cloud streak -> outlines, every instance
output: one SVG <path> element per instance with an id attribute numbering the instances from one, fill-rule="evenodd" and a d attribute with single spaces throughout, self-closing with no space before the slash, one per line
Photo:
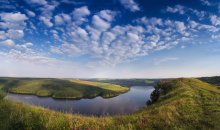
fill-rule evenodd
<path id="1" fill-rule="evenodd" d="M 176 61 L 180 59 L 177 57 L 166 57 L 161 59 L 156 59 L 154 62 L 155 65 L 160 65 L 167 62 Z"/>

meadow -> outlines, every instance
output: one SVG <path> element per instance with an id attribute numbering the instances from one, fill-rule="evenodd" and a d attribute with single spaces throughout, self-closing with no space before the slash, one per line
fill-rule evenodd
<path id="1" fill-rule="evenodd" d="M 157 129 L 172 130 L 178 129 L 189 130 L 205 130 L 209 129 L 218 130 L 220 129 L 220 90 L 218 86 L 210 84 L 194 78 L 179 78 L 181 79 L 164 80 L 159 82 L 155 87 L 155 91 L 152 93 L 150 105 L 132 114 L 120 116 L 109 116 L 105 117 L 85 116 L 74 114 L 62 113 L 39 107 L 31 106 L 1 98 L 0 103 L 0 128 L 3 130 L 74 130 L 140 130 L 144 129 L 149 130 Z"/>

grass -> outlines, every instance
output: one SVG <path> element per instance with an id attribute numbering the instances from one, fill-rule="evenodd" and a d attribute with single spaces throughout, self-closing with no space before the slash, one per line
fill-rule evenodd
<path id="1" fill-rule="evenodd" d="M 207 83 L 196 79 L 181 79 L 168 80 L 159 82 L 153 95 L 151 97 L 155 99 L 150 106 L 147 106 L 135 113 L 128 115 L 121 116 L 99 117 L 90 117 L 78 115 L 67 114 L 53 111 L 39 107 L 30 106 L 20 103 L 13 102 L 8 100 L 0 100 L 0 128 L 3 130 L 50 130 L 120 130 L 143 130 L 141 129 L 151 130 L 155 129 L 162 130 L 209 130 L 211 129 L 216 130 L 220 130 L 220 90 L 213 85 Z"/>
<path id="2" fill-rule="evenodd" d="M 31 94 L 39 96 L 49 96 L 55 98 L 67 98 L 71 99 L 88 98 L 92 98 L 97 96 L 101 96 L 106 98 L 116 96 L 129 90 L 127 87 L 124 87 L 117 85 L 105 83 L 92 82 L 90 81 L 74 80 L 68 81 L 70 80 L 54 79 L 33 79 L 19 78 L 21 79 L 15 78 L 1 78 L 0 83 L 0 89 L 13 93 L 24 94 Z"/>

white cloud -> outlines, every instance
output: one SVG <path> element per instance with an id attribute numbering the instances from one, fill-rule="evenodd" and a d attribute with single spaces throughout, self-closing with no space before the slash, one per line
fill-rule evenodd
<path id="1" fill-rule="evenodd" d="M 68 23 L 69 22 L 71 21 L 71 16 L 67 14 L 62 13 L 61 16 L 63 17 L 64 21 Z"/>
<path id="2" fill-rule="evenodd" d="M 137 34 L 130 32 L 128 32 L 127 35 L 130 40 L 136 42 L 134 41 L 139 41 L 139 36 Z"/>
<path id="3" fill-rule="evenodd" d="M 55 1 L 50 2 L 52 3 L 46 4 L 39 9 L 40 10 L 41 10 L 42 15 L 46 17 L 52 17 L 54 9 L 59 5 L 59 3 Z"/>
<path id="4" fill-rule="evenodd" d="M 15 47 L 16 49 L 26 51 L 31 50 L 31 48 L 33 45 L 33 43 L 29 42 L 22 44 L 16 44 Z"/>
<path id="5" fill-rule="evenodd" d="M 215 15 L 211 15 L 210 18 L 211 23 L 216 26 L 219 25 L 220 25 L 220 17 L 219 17 Z"/>
<path id="6" fill-rule="evenodd" d="M 40 15 L 39 20 L 43 22 L 46 26 L 51 27 L 53 26 L 53 23 L 49 20 L 51 19 L 43 16 L 41 16 Z"/>
<path id="7" fill-rule="evenodd" d="M 191 17 L 193 15 L 197 16 L 199 20 L 200 20 L 204 19 L 207 14 L 208 13 L 204 11 L 200 11 L 196 9 L 194 9 L 180 5 L 176 5 L 173 7 L 168 6 L 166 9 L 166 12 L 173 13 L 177 13 L 181 15 L 186 15 L 184 16 Z"/>
<path id="8" fill-rule="evenodd" d="M 75 37 L 79 37 L 83 39 L 86 39 L 88 35 L 88 32 L 87 34 L 86 30 L 83 29 L 79 27 L 80 28 L 77 28 L 75 32 L 72 32 L 72 35 L 75 35 Z"/>
<path id="9" fill-rule="evenodd" d="M 47 1 L 45 0 L 26 0 L 27 3 L 32 4 L 45 5 L 47 4 Z"/>
<path id="10" fill-rule="evenodd" d="M 178 32 L 183 33 L 184 32 L 186 28 L 184 23 L 179 21 L 177 21 L 175 22 L 176 26 L 176 27 L 178 31 Z"/>
<path id="11" fill-rule="evenodd" d="M 9 29 L 7 32 L 7 37 L 12 39 L 16 39 L 23 38 L 24 34 L 23 30 L 15 30 Z"/>
<path id="12" fill-rule="evenodd" d="M 13 47 L 15 44 L 13 40 L 9 39 L 6 40 L 1 42 L 2 44 L 6 46 Z"/>
<path id="13" fill-rule="evenodd" d="M 51 52 L 55 54 L 63 54 L 63 53 L 60 48 L 53 46 L 50 47 L 50 52 Z"/>
<path id="14" fill-rule="evenodd" d="M 31 4 L 29 5 L 37 9 L 37 11 L 40 12 L 39 20 L 45 24 L 46 26 L 51 27 L 53 26 L 53 23 L 51 22 L 53 14 L 53 12 L 55 9 L 59 4 L 59 2 L 55 1 L 38 0 L 37 0 L 24 0 L 29 4 Z M 36 14 L 33 12 L 29 10 L 27 10 L 27 14 L 31 17 L 35 17 Z M 37 5 L 37 8 L 36 7 Z"/>
<path id="15" fill-rule="evenodd" d="M 75 23 L 80 24 L 86 21 L 86 17 L 90 15 L 90 12 L 87 6 L 83 6 L 79 8 L 75 8 L 73 12 L 72 11 L 73 18 L 75 21 Z"/>
<path id="16" fill-rule="evenodd" d="M 7 36 L 6 35 L 5 31 L 0 31 L 0 40 L 2 40 L 6 39 Z"/>
<path id="17" fill-rule="evenodd" d="M 67 14 L 62 13 L 55 16 L 55 21 L 56 25 L 63 25 L 65 23 L 70 23 L 71 21 L 71 16 Z"/>
<path id="18" fill-rule="evenodd" d="M 140 8 L 137 3 L 133 0 L 119 0 L 122 5 L 127 9 L 128 9 L 133 12 L 140 11 Z"/>
<path id="19" fill-rule="evenodd" d="M 180 5 L 176 5 L 173 7 L 167 7 L 166 11 L 171 13 L 175 13 L 184 14 L 185 13 L 185 9 L 184 6 Z"/>
<path id="20" fill-rule="evenodd" d="M 102 18 L 108 21 L 113 21 L 116 14 L 116 12 L 109 10 L 103 10 L 99 12 L 98 15 Z"/>
<path id="21" fill-rule="evenodd" d="M 157 18 L 153 17 L 151 18 L 143 17 L 138 19 L 135 21 L 139 24 L 143 24 L 147 26 L 157 26 L 157 25 L 161 26 L 163 23 L 162 24 L 162 19 L 161 18 Z"/>
<path id="22" fill-rule="evenodd" d="M 19 62 L 27 62 L 31 63 L 44 64 L 51 65 L 55 64 L 60 60 L 58 60 L 54 58 L 49 57 L 44 54 L 42 54 L 38 51 L 35 51 L 31 48 L 35 45 L 33 43 L 29 42 L 28 42 L 21 44 L 15 44 L 13 40 L 9 39 L 6 40 L 1 43 L 4 44 L 6 46 L 11 47 L 7 50 L 0 50 L 0 56 L 3 56 Z"/>
<path id="23" fill-rule="evenodd" d="M 200 30 L 208 30 L 210 32 L 216 32 L 220 30 L 214 26 L 205 24 L 199 24 L 201 25 L 197 28 Z"/>
<path id="24" fill-rule="evenodd" d="M 62 44 L 63 51 L 68 53 L 69 54 L 79 54 L 81 51 L 78 47 L 73 44 L 69 44 L 66 43 Z"/>
<path id="25" fill-rule="evenodd" d="M 203 20 L 204 19 L 207 14 L 208 16 L 207 12 L 203 11 L 197 11 L 199 10 L 189 8 L 188 10 L 192 12 L 191 13 L 196 15 L 199 19 L 199 20 Z"/>
<path id="26" fill-rule="evenodd" d="M 211 3 L 207 0 L 199 0 L 201 1 L 203 5 L 211 6 Z"/>
<path id="27" fill-rule="evenodd" d="M 36 15 L 33 11 L 27 10 L 27 13 L 29 17 L 35 17 Z"/>
<path id="28" fill-rule="evenodd" d="M 27 52 L 23 52 L 18 50 L 12 49 L 8 52 L 0 52 L 0 55 L 6 56 L 14 59 L 18 61 L 24 61 L 32 63 L 47 64 L 53 64 L 57 62 L 58 61 L 54 58 L 47 57 L 36 53 L 31 51 Z"/>
<path id="29" fill-rule="evenodd" d="M 57 25 L 61 25 L 64 24 L 63 18 L 61 16 L 57 15 L 55 17 L 55 22 Z"/>
<path id="30" fill-rule="evenodd" d="M 214 39 L 220 39 L 220 35 L 212 35 L 211 38 Z"/>
<path id="31" fill-rule="evenodd" d="M 24 29 L 26 25 L 26 21 L 28 18 L 26 15 L 19 12 L 15 13 L 0 13 L 0 17 L 2 21 L 0 23 L 0 28 L 3 29 L 11 29 L 22 30 Z"/>
<path id="32" fill-rule="evenodd" d="M 134 60 L 139 57 L 146 56 L 151 53 L 162 50 L 166 49 L 170 49 L 176 46 L 177 44 L 181 44 L 181 46 L 188 47 L 182 43 L 197 43 L 198 39 L 199 32 L 201 31 L 205 34 L 210 35 L 210 32 L 216 32 L 219 30 L 215 26 L 202 24 L 196 20 L 194 21 L 190 18 L 186 21 L 179 21 L 168 19 L 165 20 L 161 18 L 152 17 L 152 18 L 143 17 L 136 20 L 133 20 L 133 24 L 121 25 L 117 25 L 113 26 L 113 22 L 117 13 L 113 11 L 109 10 L 103 10 L 94 14 L 91 18 L 91 22 L 87 20 L 86 16 L 90 15 L 90 12 L 86 6 L 84 6 L 74 10 L 72 14 L 71 14 L 73 18 L 69 18 L 69 15 L 66 15 L 69 20 L 65 20 L 64 15 L 62 14 L 57 14 L 59 17 L 57 21 L 55 15 L 55 23 L 69 23 L 63 28 L 58 26 L 54 29 L 59 30 L 59 39 L 62 44 L 57 46 L 52 45 L 50 49 L 51 52 L 61 55 L 75 56 L 86 55 L 90 56 L 89 58 L 94 58 L 97 64 L 112 66 L 126 62 L 130 62 Z M 178 13 L 182 13 L 182 11 L 188 12 L 197 16 L 195 10 L 194 11 L 189 8 L 184 7 L 180 6 L 176 6 L 179 10 L 175 11 Z M 78 26 L 81 24 L 77 24 L 78 21 L 84 22 L 83 26 Z M 84 10 L 81 15 L 78 11 L 80 10 Z M 74 15 L 77 11 L 79 15 Z M 80 19 L 76 19 L 77 16 Z"/>
<path id="33" fill-rule="evenodd" d="M 19 12 L 15 12 L 17 13 L 0 13 L 0 15 L 2 22 L 0 22 L 0 28 L 5 29 L 3 30 L 7 29 L 8 30 L 4 33 L 1 33 L 1 39 L 7 39 L 5 38 L 14 39 L 18 39 L 23 38 L 24 34 L 23 30 L 26 26 L 26 20 L 28 20 L 28 17 L 26 15 Z"/>
<path id="34" fill-rule="evenodd" d="M 87 29 L 90 36 L 91 40 L 95 40 L 96 41 L 100 39 L 101 31 L 93 27 L 89 26 L 87 26 L 86 29 L 86 31 Z"/>
<path id="35" fill-rule="evenodd" d="M 96 29 L 97 28 L 99 30 L 105 31 L 106 30 L 110 27 L 110 23 L 104 20 L 97 15 L 94 15 L 92 18 L 92 23 Z"/>
<path id="36" fill-rule="evenodd" d="M 25 14 L 22 14 L 19 12 L 15 13 L 0 13 L 0 16 L 3 21 L 8 22 L 19 22 L 24 21 L 28 19 L 28 16 L 27 18 Z"/>
<path id="37" fill-rule="evenodd" d="M 148 18 L 144 17 L 134 21 L 138 23 L 137 25 L 124 25 L 122 26 L 118 25 L 111 27 L 111 20 L 107 18 L 101 17 L 101 13 L 99 12 L 92 16 L 92 25 L 88 24 L 85 28 L 81 27 L 74 26 L 70 26 L 65 33 L 67 38 L 63 41 L 68 41 L 57 47 L 53 46 L 51 48 L 51 52 L 56 53 L 62 55 L 67 55 L 71 56 L 82 55 L 87 54 L 97 60 L 97 64 L 112 66 L 122 63 L 126 62 L 130 62 L 136 59 L 137 57 L 146 56 L 150 53 L 157 51 L 171 48 L 182 42 L 187 42 L 192 39 L 193 35 L 189 32 L 191 28 L 195 29 L 202 25 L 198 23 L 192 22 L 185 23 L 181 21 L 169 20 L 164 20 L 160 18 Z"/>
<path id="38" fill-rule="evenodd" d="M 74 9 L 73 14 L 75 18 L 79 18 L 84 17 L 90 15 L 90 11 L 89 11 L 87 6 L 85 6 L 78 8 Z"/>
<path id="39" fill-rule="evenodd" d="M 152 42 L 155 43 L 156 43 L 160 40 L 160 36 L 158 35 L 152 35 L 151 37 L 150 35 L 147 39 Z"/>
<path id="40" fill-rule="evenodd" d="M 193 21 L 189 21 L 189 24 L 190 28 L 194 29 L 195 28 L 199 25 L 197 22 Z"/>
<path id="41" fill-rule="evenodd" d="M 0 22 L 0 28 L 3 29 L 24 29 L 26 25 L 26 22 L 22 21 L 20 22 Z"/>

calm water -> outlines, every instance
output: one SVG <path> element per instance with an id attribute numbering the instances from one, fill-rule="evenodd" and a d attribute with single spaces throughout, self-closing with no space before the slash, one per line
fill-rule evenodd
<path id="1" fill-rule="evenodd" d="M 98 116 L 105 115 L 115 115 L 128 114 L 136 111 L 145 106 L 147 101 L 149 100 L 151 92 L 155 89 L 151 86 L 132 86 L 129 92 L 122 94 L 116 97 L 105 99 L 101 97 L 97 97 L 92 99 L 68 100 L 58 100 L 48 97 L 39 97 L 32 95 L 28 95 L 10 94 L 12 93 L 7 94 L 6 98 L 22 102 L 28 104 L 39 106 L 40 106 L 58 111 L 73 113 L 77 113 L 85 115 L 94 115 Z"/>

